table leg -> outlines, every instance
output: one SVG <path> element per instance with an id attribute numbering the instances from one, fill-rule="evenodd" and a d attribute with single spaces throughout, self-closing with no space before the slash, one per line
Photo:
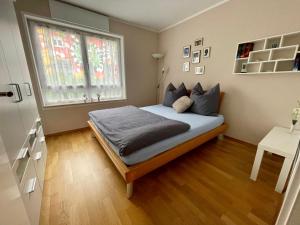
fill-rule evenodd
<path id="1" fill-rule="evenodd" d="M 224 134 L 219 134 L 218 136 L 218 140 L 223 141 L 224 139 Z"/>
<path id="2" fill-rule="evenodd" d="M 263 159 L 264 151 L 263 149 L 258 147 L 257 152 L 255 158 L 254 164 L 253 165 L 251 174 L 250 178 L 255 181 L 256 181 L 258 173 L 261 163 L 262 159 Z"/>
<path id="3" fill-rule="evenodd" d="M 133 182 L 129 183 L 126 184 L 127 188 L 127 197 L 128 199 L 132 197 L 133 191 Z"/>
<path id="4" fill-rule="evenodd" d="M 282 191 L 284 187 L 289 173 L 293 162 L 293 159 L 291 158 L 285 158 L 280 174 L 278 180 L 278 182 L 277 182 L 275 190 L 280 193 L 282 193 Z"/>

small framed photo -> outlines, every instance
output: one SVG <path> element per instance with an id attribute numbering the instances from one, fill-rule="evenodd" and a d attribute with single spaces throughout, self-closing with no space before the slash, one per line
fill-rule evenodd
<path id="1" fill-rule="evenodd" d="M 242 65 L 241 72 L 242 73 L 247 73 L 247 63 L 243 63 Z"/>
<path id="2" fill-rule="evenodd" d="M 211 47 L 206 47 L 208 48 L 204 48 L 203 53 L 203 57 L 205 58 L 209 58 L 210 57 Z"/>
<path id="3" fill-rule="evenodd" d="M 205 67 L 203 66 L 198 66 L 200 67 L 195 67 L 195 74 L 198 75 L 203 75 L 205 72 Z"/>
<path id="4" fill-rule="evenodd" d="M 190 70 L 190 62 L 184 62 L 183 65 L 183 72 L 189 72 Z"/>
<path id="5" fill-rule="evenodd" d="M 197 51 L 193 51 L 192 54 L 192 62 L 193 64 L 197 63 L 201 63 L 200 62 L 201 51 L 199 50 Z"/>
<path id="6" fill-rule="evenodd" d="M 279 47 L 279 43 L 272 43 L 271 48 L 278 48 Z"/>
<path id="7" fill-rule="evenodd" d="M 195 39 L 194 45 L 197 46 L 203 46 L 203 37 L 200 38 L 196 40 Z"/>
<path id="8" fill-rule="evenodd" d="M 191 45 L 187 45 L 189 46 L 185 46 L 183 49 L 183 58 L 189 58 L 190 56 L 191 49 Z"/>

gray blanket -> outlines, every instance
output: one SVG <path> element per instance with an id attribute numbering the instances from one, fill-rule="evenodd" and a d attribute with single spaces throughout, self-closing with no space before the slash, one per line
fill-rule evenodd
<path id="1" fill-rule="evenodd" d="M 171 137 L 189 130 L 190 125 L 179 121 L 167 119 L 167 118 L 145 111 L 133 106 L 126 106 L 124 107 L 100 110 L 89 112 L 89 115 L 91 119 L 97 127 L 104 135 L 111 142 L 119 149 L 120 156 L 125 156 L 142 148 Z"/>

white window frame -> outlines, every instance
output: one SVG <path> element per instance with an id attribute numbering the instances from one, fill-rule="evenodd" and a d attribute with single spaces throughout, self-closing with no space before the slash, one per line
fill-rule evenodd
<path id="1" fill-rule="evenodd" d="M 40 98 L 42 101 L 42 108 L 57 107 L 65 107 L 70 105 L 93 104 L 95 103 L 119 101 L 127 100 L 127 89 L 126 85 L 125 64 L 125 58 L 124 37 L 121 35 L 103 31 L 99 29 L 80 25 L 65 21 L 60 21 L 55 19 L 51 19 L 26 13 L 22 13 L 23 22 L 25 25 L 25 31 L 30 51 L 31 59 L 34 65 L 33 64 L 36 79 L 38 80 L 38 91 Z M 42 93 L 42 89 L 38 72 L 37 63 L 34 55 L 33 44 L 31 38 L 29 25 L 29 21 L 34 21 L 43 23 L 47 23 L 53 25 L 61 26 L 67 28 L 73 29 L 84 32 L 97 35 L 102 35 L 119 39 L 120 41 L 120 51 L 121 49 L 120 56 L 121 69 L 122 89 L 123 93 L 122 98 L 117 99 L 103 100 L 99 102 L 82 102 L 62 103 L 51 105 L 45 105 L 44 97 Z"/>

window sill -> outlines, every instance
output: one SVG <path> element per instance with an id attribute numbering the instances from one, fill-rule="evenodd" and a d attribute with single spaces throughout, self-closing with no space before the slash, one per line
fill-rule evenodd
<path id="1" fill-rule="evenodd" d="M 56 104 L 51 105 L 43 106 L 43 110 L 48 110 L 64 108 L 81 107 L 85 107 L 85 106 L 106 104 L 110 103 L 114 103 L 123 102 L 129 100 L 126 98 L 122 98 L 124 99 L 108 100 L 102 100 L 99 102 L 91 102 L 83 103 L 85 102 L 72 103 Z"/>

